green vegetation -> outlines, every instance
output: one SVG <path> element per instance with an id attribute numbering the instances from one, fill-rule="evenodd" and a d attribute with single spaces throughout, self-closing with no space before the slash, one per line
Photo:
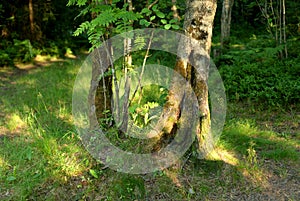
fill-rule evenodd
<path id="1" fill-rule="evenodd" d="M 288 59 L 278 59 L 278 54 L 281 49 L 269 45 L 271 41 L 263 36 L 255 36 L 255 35 L 248 39 L 250 41 L 246 45 L 241 41 L 236 41 L 231 50 L 227 52 L 227 53 L 216 59 L 216 63 L 220 70 L 225 86 L 229 100 L 232 101 L 246 100 L 257 103 L 258 105 L 267 106 L 291 107 L 299 101 L 300 97 L 299 93 L 300 82 L 299 78 L 300 70 L 300 61 L 298 55 L 292 55 L 292 52 Z M 296 44 L 300 45 L 299 41 L 291 41 L 287 44 L 292 45 Z"/>
<path id="2" fill-rule="evenodd" d="M 71 95 L 73 84 L 77 71 L 81 64 L 81 60 L 66 60 L 61 62 L 55 62 L 46 67 L 27 70 L 15 70 L 11 68 L 2 68 L 1 75 L 7 80 L 1 79 L 1 97 L 0 176 L 0 196 L 2 200 L 24 200 L 28 199 L 47 200 L 83 200 L 87 199 L 110 200 L 120 199 L 124 200 L 183 199 L 197 200 L 208 199 L 225 199 L 231 197 L 243 196 L 256 198 L 267 193 L 279 190 L 285 192 L 290 200 L 297 200 L 296 184 L 300 161 L 299 152 L 299 110 L 262 110 L 246 102 L 233 103 L 229 105 L 228 118 L 223 134 L 215 150 L 207 160 L 198 160 L 192 155 L 187 155 L 175 166 L 162 171 L 144 175 L 129 175 L 106 169 L 89 156 L 80 142 L 72 125 L 71 106 Z M 287 181 L 290 189 L 280 182 Z M 157 90 L 155 87 L 149 89 Z"/>
<path id="3" fill-rule="evenodd" d="M 14 1 L 4 1 L 0 3 L 0 66 L 8 65 L 12 66 L 19 62 L 30 62 L 38 55 L 48 55 L 60 57 L 65 57 L 71 50 L 74 53 L 78 53 L 80 48 L 87 48 L 87 39 L 83 36 L 73 39 L 72 34 L 75 29 L 74 27 L 85 20 L 89 19 L 89 17 L 79 17 L 74 20 L 80 11 L 78 7 L 66 7 L 67 1 L 53 0 L 49 1 L 39 0 L 31 1 L 16 0 Z M 29 18 L 31 14 L 33 17 Z"/>
<path id="4" fill-rule="evenodd" d="M 181 19 L 173 20 L 172 2 L 160 1 L 148 8 L 138 1 L 134 10 L 128 13 L 127 5 L 120 1 L 114 0 L 112 7 L 85 0 L 69 0 L 70 7 L 66 7 L 67 1 L 34 1 L 34 16 L 35 32 L 31 34 L 27 6 L 28 2 L 19 0 L 0 3 L 0 144 L 0 200 L 169 200 L 298 200 L 300 196 L 299 192 L 300 158 L 300 108 L 299 9 L 299 3 L 295 1 L 287 1 L 287 39 L 288 59 L 283 56 L 285 44 L 278 44 L 274 38 L 276 27 L 275 18 L 272 14 L 267 22 L 260 11 L 257 2 L 261 4 L 268 1 L 236 1 L 232 12 L 233 22 L 229 47 L 219 54 L 221 2 L 217 11 L 211 55 L 218 68 L 223 79 L 228 100 L 228 110 L 224 130 L 213 152 L 205 159 L 199 160 L 193 153 L 194 146 L 174 166 L 152 173 L 141 175 L 130 175 L 111 170 L 93 158 L 84 147 L 73 124 L 72 109 L 72 90 L 77 73 L 86 55 L 79 54 L 81 47 L 85 50 L 98 46 L 100 35 L 104 37 L 111 36 L 133 28 L 143 28 L 150 27 L 177 30 L 182 27 L 185 1 L 177 0 L 177 10 Z M 138 92 L 129 109 L 130 117 L 139 128 L 156 121 L 156 116 L 152 113 L 164 105 L 168 91 L 163 86 L 152 85 L 143 87 L 142 93 Z M 114 128 L 108 130 L 107 136 L 112 143 L 124 150 L 130 151 L 143 152 L 145 147 L 139 139 L 128 138 Z M 173 67 L 176 61 L 175 56 L 165 52 L 151 50 L 146 64 L 157 64 Z M 133 66 L 141 66 L 145 55 L 145 50 L 132 55 Z M 103 21 L 91 17 L 91 12 L 104 16 Z M 118 76 L 122 76 L 122 65 L 116 65 L 119 69 Z M 116 25 L 111 31 L 111 23 Z"/>

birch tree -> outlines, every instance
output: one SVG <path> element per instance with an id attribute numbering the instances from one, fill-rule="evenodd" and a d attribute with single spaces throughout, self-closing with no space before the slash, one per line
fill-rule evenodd
<path id="1" fill-rule="evenodd" d="M 185 44 L 180 48 L 185 47 L 181 49 L 189 60 L 178 58 L 175 69 L 182 76 L 191 84 L 192 88 L 195 93 L 198 100 L 199 108 L 199 116 L 196 116 L 197 120 L 197 124 L 198 152 L 200 157 L 204 157 L 212 147 L 212 138 L 210 130 L 211 121 L 210 120 L 210 113 L 208 99 L 208 76 L 210 61 L 208 56 L 210 52 L 214 16 L 216 11 L 217 3 L 215 0 L 187 0 L 186 11 L 185 15 L 184 28 L 185 35 L 198 41 L 204 52 L 195 52 L 193 44 Z M 152 134 L 157 136 L 155 143 L 160 143 L 163 136 L 173 135 L 177 129 L 176 125 L 180 122 L 181 104 L 184 100 L 184 95 L 181 89 L 183 87 L 174 80 L 171 88 L 169 91 L 168 100 L 162 116 L 159 121 L 155 130 L 162 131 L 158 134 Z M 195 65 L 192 67 L 189 61 Z M 185 43 L 185 41 L 181 41 L 181 43 Z"/>
<path id="2" fill-rule="evenodd" d="M 221 19 L 221 50 L 228 48 L 228 47 L 230 40 L 230 33 L 231 17 L 231 13 L 234 1 L 235 0 L 223 0 L 222 14 Z"/>

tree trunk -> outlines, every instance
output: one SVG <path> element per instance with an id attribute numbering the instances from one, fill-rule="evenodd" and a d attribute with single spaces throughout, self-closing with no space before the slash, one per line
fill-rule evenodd
<path id="1" fill-rule="evenodd" d="M 131 65 L 132 67 L 132 57 L 131 52 L 132 40 L 129 38 L 125 38 L 124 41 L 124 65 L 125 80 L 125 84 L 124 89 L 125 87 L 122 106 L 123 104 L 122 112 L 120 113 L 121 117 L 120 121 L 121 124 L 119 129 L 125 133 L 126 133 L 128 128 L 129 110 L 128 112 L 129 104 L 129 97 L 130 91 L 131 79 L 129 75 L 128 74 L 128 67 L 129 69 Z M 128 6 L 128 11 L 132 11 L 133 9 L 133 7 L 132 0 L 126 0 L 125 3 L 128 3 L 129 7 Z"/>
<path id="2" fill-rule="evenodd" d="M 187 11 L 185 15 L 185 19 L 184 28 L 186 35 L 192 38 L 197 40 L 206 54 L 199 52 L 190 51 L 190 58 L 194 58 L 192 62 L 196 65 L 198 69 L 194 69 L 187 70 L 190 68 L 181 68 L 189 65 L 183 61 L 178 61 L 177 69 L 184 70 L 186 74 L 192 85 L 194 91 L 198 100 L 199 108 L 200 115 L 197 128 L 198 148 L 198 152 L 201 157 L 206 155 L 208 150 L 211 150 L 211 142 L 212 138 L 210 130 L 210 115 L 208 99 L 208 83 L 207 85 L 209 71 L 210 59 L 208 56 L 210 55 L 211 43 L 213 24 L 215 14 L 217 5 L 217 0 L 205 0 L 199 1 L 188 0 L 187 7 Z"/>
<path id="3" fill-rule="evenodd" d="M 230 32 L 231 18 L 231 14 L 234 1 L 235 0 L 223 0 L 222 14 L 221 19 L 221 51 L 228 48 L 230 41 Z"/>
<path id="4" fill-rule="evenodd" d="M 283 36 L 282 31 L 282 0 L 279 0 L 279 44 L 282 45 L 282 34 Z M 280 57 L 282 60 L 283 56 L 283 54 L 281 50 L 280 52 Z"/>
<path id="5" fill-rule="evenodd" d="M 286 21 L 285 17 L 286 19 L 285 11 L 286 13 L 285 8 L 285 0 L 282 0 L 282 4 L 283 14 L 282 19 L 283 17 L 283 40 L 284 44 L 285 58 L 289 57 L 288 56 L 287 48 L 286 37 Z"/>
<path id="6" fill-rule="evenodd" d="M 31 37 L 33 37 L 35 33 L 34 32 L 34 17 L 33 4 L 32 0 L 29 0 L 28 9 L 29 7 L 29 19 L 30 25 Z"/>
<path id="7" fill-rule="evenodd" d="M 194 44 L 183 44 L 185 43 L 184 39 L 180 41 L 181 45 L 179 51 L 183 52 L 184 58 L 178 58 L 176 63 L 175 70 L 190 83 L 198 101 L 199 107 L 199 115 L 197 121 L 198 152 L 200 157 L 205 157 L 208 151 L 212 149 L 210 126 L 210 113 L 208 101 L 208 83 L 207 85 L 210 60 L 208 56 L 210 52 L 213 23 L 216 10 L 217 2 L 214 0 L 187 0 L 187 10 L 185 14 L 185 20 L 184 25 L 185 35 L 198 41 L 201 47 L 202 51 L 193 51 L 196 49 Z M 160 133 L 151 133 L 150 136 L 156 136 L 154 139 L 154 143 L 158 144 L 165 140 L 161 139 L 166 136 L 175 135 L 177 128 L 177 124 L 180 123 L 181 113 L 181 106 L 185 99 L 181 84 L 175 80 L 172 80 L 172 85 L 169 91 L 168 99 L 162 115 L 158 122 L 156 128 L 153 130 L 160 131 Z M 193 67 L 188 61 L 189 61 L 195 65 Z M 162 147 L 156 145 L 155 149 Z"/>
<path id="8" fill-rule="evenodd" d="M 105 75 L 107 71 L 105 68 L 109 66 L 111 62 L 109 57 L 111 56 L 108 49 L 105 55 L 98 55 L 101 53 L 103 54 L 104 51 L 99 51 L 97 48 L 91 55 L 93 64 L 92 73 L 92 80 L 91 87 L 89 95 L 94 97 L 89 97 L 90 104 L 91 106 L 91 110 L 95 109 L 95 112 L 98 120 L 101 119 L 100 124 L 102 124 L 102 126 L 110 125 L 111 123 L 110 115 L 112 110 L 112 76 L 108 75 Z M 95 106 L 92 105 L 93 101 L 94 99 Z M 94 113 L 94 111 L 91 112 Z"/>
<path id="9" fill-rule="evenodd" d="M 109 47 L 109 44 L 105 45 L 106 51 L 95 50 L 91 55 L 93 64 L 92 71 L 92 82 L 90 91 L 89 95 L 89 99 L 91 108 L 91 114 L 95 113 L 98 120 L 101 119 L 100 123 L 103 126 L 111 125 L 111 120 L 110 116 L 112 113 L 112 76 L 107 74 L 112 64 L 111 60 L 112 54 Z M 92 13 L 91 15 L 93 19 L 97 17 L 97 13 Z M 103 51 L 107 53 L 104 55 L 98 55 L 101 53 L 103 54 Z M 92 105 L 94 99 L 95 105 Z M 99 2 L 94 2 L 97 4 Z M 106 39 L 109 37 L 108 35 Z"/>

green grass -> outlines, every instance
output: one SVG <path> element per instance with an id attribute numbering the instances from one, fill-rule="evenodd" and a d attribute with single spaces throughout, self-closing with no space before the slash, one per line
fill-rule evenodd
<path id="1" fill-rule="evenodd" d="M 17 199 L 25 199 L 32 194 L 33 189 L 39 185 L 50 180 L 64 182 L 68 177 L 81 174 L 87 167 L 83 162 L 89 158 L 82 148 L 72 125 L 71 112 L 71 97 L 72 83 L 79 67 L 80 63 L 70 60 L 69 61 L 53 64 L 48 67 L 35 69 L 28 71 L 20 71 L 19 75 L 11 77 L 10 80 L 4 83 L 5 89 L 1 97 L 1 108 L 4 118 L 1 124 L 2 134 L 0 144 L 1 160 L 0 173 L 1 184 L 0 186 L 1 192 L 7 192 L 10 198 Z"/>
<path id="2" fill-rule="evenodd" d="M 297 127 L 300 116 L 297 110 L 288 111 L 256 110 L 255 106 L 244 103 L 229 103 L 228 117 L 223 133 L 216 149 L 206 160 L 199 160 L 195 156 L 187 154 L 178 164 L 165 170 L 145 175 L 130 175 L 116 172 L 97 163 L 83 148 L 72 123 L 71 107 L 73 82 L 81 64 L 81 60 L 67 60 L 63 62 L 57 62 L 45 67 L 28 70 L 18 70 L 7 68 L 1 69 L 0 142 L 0 200 L 220 200 L 237 199 L 241 196 L 251 196 L 265 195 L 274 190 L 284 192 L 290 200 L 297 200 L 297 189 L 293 187 L 299 177 L 299 131 Z M 276 185 L 273 180 L 282 183 L 287 179 L 289 185 Z M 288 190 L 294 188 L 294 193 Z"/>
<path id="3" fill-rule="evenodd" d="M 247 153 L 247 148 L 252 142 L 254 150 L 259 150 L 260 156 L 276 160 L 288 160 L 297 161 L 299 158 L 299 154 L 296 148 L 297 144 L 299 144 L 299 140 L 295 139 L 286 139 L 278 136 L 276 132 L 260 130 L 252 123 L 246 120 L 242 121 L 237 120 L 233 120 L 224 128 L 222 139 L 221 137 L 221 142 L 224 142 L 225 147 L 231 149 L 233 148 L 240 153 L 245 154 Z"/>

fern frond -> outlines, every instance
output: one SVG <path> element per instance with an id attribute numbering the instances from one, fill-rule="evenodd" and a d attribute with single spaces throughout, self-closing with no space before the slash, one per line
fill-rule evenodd
<path id="1" fill-rule="evenodd" d="M 79 17 L 83 16 L 91 12 L 90 10 L 90 6 L 87 7 L 80 11 L 80 12 L 75 18 L 75 19 Z"/>
<path id="2" fill-rule="evenodd" d="M 137 36 L 134 41 L 134 47 L 139 50 L 143 49 L 146 45 L 146 42 L 144 37 L 138 36 Z"/>
<path id="3" fill-rule="evenodd" d="M 94 26 L 99 26 L 104 27 L 104 26 L 108 27 L 109 25 L 109 24 L 113 23 L 118 19 L 114 16 L 114 12 L 113 14 L 112 10 L 107 10 L 103 12 L 90 22 Z"/>
<path id="4" fill-rule="evenodd" d="M 90 28 L 90 22 L 86 21 L 87 22 L 83 22 L 79 27 L 80 28 L 77 28 L 75 32 L 73 34 L 74 36 L 78 36 L 86 31 Z"/>
<path id="5" fill-rule="evenodd" d="M 131 11 L 121 10 L 121 11 L 116 13 L 116 18 L 118 19 L 122 19 L 124 21 L 133 21 L 137 20 L 142 16 L 139 14 L 135 13 Z"/>
<path id="6" fill-rule="evenodd" d="M 98 4 L 96 5 L 92 7 L 91 6 L 91 11 L 92 13 L 96 13 L 98 14 L 105 11 L 112 10 L 112 7 L 109 5 L 102 4 Z"/>

